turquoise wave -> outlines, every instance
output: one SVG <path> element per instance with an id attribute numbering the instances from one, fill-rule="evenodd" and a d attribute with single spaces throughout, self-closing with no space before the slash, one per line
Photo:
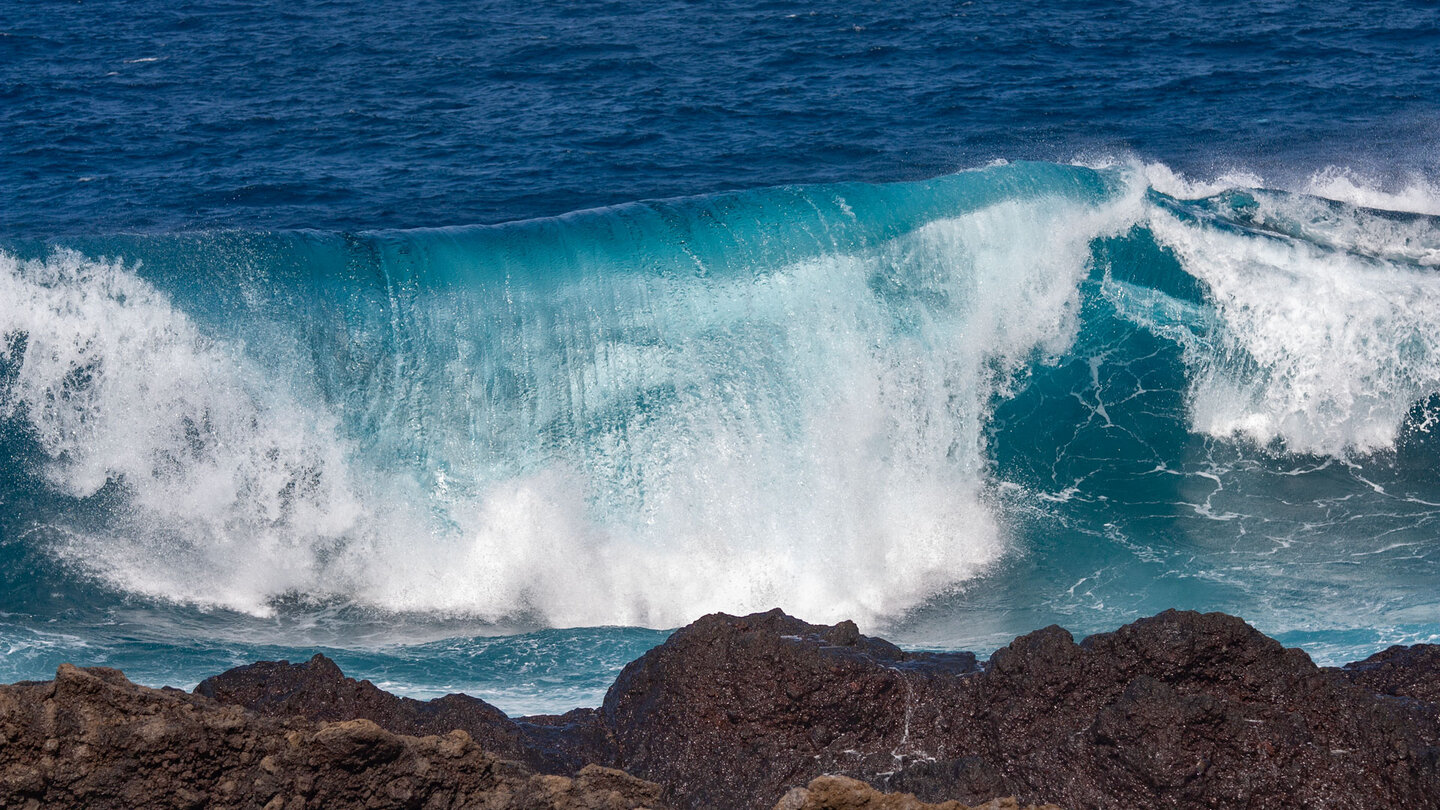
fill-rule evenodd
<path id="1" fill-rule="evenodd" d="M 1440 628 L 1435 420 L 1440 379 L 1440 228 L 1435 217 L 1262 188 L 1190 189 L 1151 179 L 1152 170 L 1012 163 L 914 183 L 787 187 L 627 205 L 523 223 L 416 231 L 144 234 L 4 245 L 0 263 L 0 539 L 0 611 L 16 677 L 50 661 L 51 651 L 124 647 L 106 627 L 168 626 L 166 645 L 224 636 L 240 644 L 304 647 L 353 636 L 368 655 L 407 641 L 551 627 L 673 627 L 708 611 L 783 608 L 818 622 L 851 617 L 917 645 L 988 647 L 1053 620 L 1085 633 L 1171 606 L 1232 610 L 1323 655 L 1345 656 L 1392 639 L 1426 639 Z M 132 611 L 169 617 L 128 623 Z"/>

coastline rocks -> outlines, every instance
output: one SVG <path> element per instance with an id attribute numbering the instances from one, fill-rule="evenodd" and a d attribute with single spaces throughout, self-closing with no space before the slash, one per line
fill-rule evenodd
<path id="1" fill-rule="evenodd" d="M 667 805 L 682 810 L 908 810 L 1015 807 L 1051 803 L 1069 808 L 1440 808 L 1440 646 L 1397 647 L 1341 669 L 1322 668 L 1230 615 L 1170 611 L 1079 642 L 1056 626 L 1019 637 L 982 664 L 970 653 L 910 653 L 859 632 L 853 623 L 814 626 L 776 611 L 743 617 L 717 614 L 701 618 L 624 668 L 600 707 L 553 717 L 510 718 L 482 701 L 457 694 L 424 703 L 388 694 L 317 656 L 305 664 L 260 663 L 205 680 L 194 695 L 133 686 L 114 670 L 62 667 L 55 681 L 0 687 L 0 806 L 253 806 L 277 810 L 303 806 L 612 808 Z"/>
<path id="2" fill-rule="evenodd" d="M 0 688 L 0 808 L 260 808 L 280 810 L 326 807 L 409 808 L 505 808 L 515 810 L 615 810 L 659 806 L 659 787 L 611 769 L 588 765 L 573 778 L 537 774 L 526 766 L 487 754 L 464 730 L 425 738 L 394 734 L 365 718 L 322 724 L 297 718 L 269 718 L 170 689 L 156 690 L 131 684 L 118 670 L 61 665 L 53 682 L 24 682 Z"/>
<path id="3" fill-rule="evenodd" d="M 1021 807 L 1013 798 L 995 799 L 981 805 L 969 806 L 953 800 L 937 804 L 925 803 L 910 794 L 882 793 L 864 782 L 840 776 L 824 776 L 811 781 L 808 786 L 794 788 L 777 803 L 772 810 L 1061 810 L 1053 805 Z"/>
<path id="4" fill-rule="evenodd" d="M 665 798 L 679 808 L 769 807 L 773 797 L 824 774 L 842 774 L 931 801 L 981 802 L 1003 795 L 1073 807 L 1440 807 L 1440 750 L 1433 704 L 1383 697 L 1331 670 L 1321 670 L 1300 650 L 1288 650 L 1233 616 L 1169 611 L 1078 643 L 1056 626 L 1018 638 L 980 667 L 971 656 L 909 653 L 854 632 L 853 625 L 813 626 L 776 612 L 745 617 L 707 616 L 625 668 L 601 708 L 626 771 L 665 785 Z M 1421 683 L 1418 666 L 1408 676 Z"/>
<path id="5" fill-rule="evenodd" d="M 267 717 L 301 717 L 322 722 L 365 718 L 392 732 L 418 736 L 464 730 L 486 750 L 523 763 L 543 773 L 570 775 L 588 764 L 615 765 L 616 755 L 609 735 L 594 709 L 579 709 L 557 717 L 544 716 L 516 721 L 482 700 L 457 693 L 425 702 L 393 695 L 368 682 L 345 677 L 335 662 L 318 654 L 305 663 L 262 662 L 240 667 L 202 681 L 194 692 L 225 704 L 237 705 Z"/>
<path id="6" fill-rule="evenodd" d="M 907 653 L 885 641 L 861 635 L 853 623 L 815 626 L 776 611 L 743 617 L 715 614 L 698 620 L 623 669 L 599 710 L 578 710 L 562 717 L 509 718 L 473 697 L 451 696 L 426 703 L 396 697 L 346 677 L 320 656 L 303 665 L 260 664 L 207 680 L 197 691 L 265 714 L 331 720 L 365 717 L 394 732 L 421 734 L 462 727 L 485 746 L 549 772 L 568 775 L 586 761 L 610 765 L 663 786 L 663 800 L 677 808 L 767 808 L 790 790 L 825 775 L 844 775 L 927 801 L 984 802 L 1007 794 L 1027 803 L 1053 802 L 1067 807 L 1372 806 L 1440 807 L 1440 708 L 1433 703 L 1440 672 L 1437 648 L 1396 648 L 1342 670 L 1320 669 L 1300 650 L 1288 650 L 1233 616 L 1172 611 L 1076 643 L 1067 631 L 1052 626 L 1018 638 L 982 665 L 970 653 Z"/>
<path id="7" fill-rule="evenodd" d="M 1407 698 L 1440 708 L 1440 645 L 1423 644 L 1410 647 L 1393 646 L 1362 661 L 1346 665 L 1341 671 L 1350 681 L 1378 694 Z"/>

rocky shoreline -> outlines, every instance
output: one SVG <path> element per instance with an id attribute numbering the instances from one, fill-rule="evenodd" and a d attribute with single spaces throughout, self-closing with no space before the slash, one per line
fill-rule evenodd
<path id="1" fill-rule="evenodd" d="M 972 653 L 908 653 L 883 640 L 860 635 L 852 623 L 818 627 L 776 611 L 744 617 L 707 615 L 624 668 L 599 708 L 513 720 L 477 698 L 455 695 L 426 702 L 396 696 L 348 677 L 321 655 L 305 663 L 261 662 L 211 677 L 190 694 L 135 686 L 116 670 L 62 666 L 53 681 L 0 686 L 0 807 L 195 807 L 596 808 L 909 810 L 1054 804 L 1068 808 L 1231 807 L 1440 808 L 1440 646 L 1397 647 L 1343 668 L 1322 668 L 1230 615 L 1169 611 L 1078 643 L 1057 626 L 1022 636 L 981 664 Z"/>

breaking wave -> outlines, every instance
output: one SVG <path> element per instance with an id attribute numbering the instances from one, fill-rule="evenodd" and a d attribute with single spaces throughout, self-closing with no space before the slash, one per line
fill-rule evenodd
<path id="1" fill-rule="evenodd" d="M 1079 358 L 1096 377 L 1106 363 L 1181 376 L 1183 405 L 1161 429 L 1221 442 L 1247 458 L 1308 457 L 1351 463 L 1429 430 L 1440 376 L 1440 225 L 1422 188 L 1382 197 L 1341 172 L 1314 179 L 1305 193 L 1263 189 L 1257 177 L 1194 185 L 1157 166 L 1083 167 L 1017 162 L 909 184 L 791 187 L 644 203 L 499 226 L 353 234 L 306 232 L 104 236 L 57 245 L 10 244 L 0 256 L 0 439 L 16 463 L 0 482 L 11 538 L 54 565 L 56 582 L 99 582 L 116 593 L 268 615 L 284 604 L 341 602 L 397 613 L 428 613 L 557 626 L 676 626 L 706 611 L 784 608 L 814 621 L 881 621 L 925 605 L 1026 550 L 1015 503 L 1064 496 L 1014 471 L 1091 457 L 1078 444 L 1020 438 L 994 423 L 995 410 Z M 1029 418 L 1052 424 L 1102 421 L 1115 429 L 1100 457 L 1150 463 L 1149 428 L 1098 397 L 1078 416 L 1059 408 Z"/>

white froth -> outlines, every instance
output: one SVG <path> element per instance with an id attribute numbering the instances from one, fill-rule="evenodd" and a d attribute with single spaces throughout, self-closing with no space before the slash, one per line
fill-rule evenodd
<path id="1" fill-rule="evenodd" d="M 1346 168 L 1332 166 L 1316 172 L 1300 190 L 1305 193 L 1366 208 L 1434 215 L 1440 215 L 1440 187 L 1423 177 L 1413 176 L 1401 183 L 1387 183 L 1379 179 L 1365 176 Z"/>
<path id="2" fill-rule="evenodd" d="M 285 596 L 346 599 L 387 610 L 458 613 L 490 619 L 526 616 L 553 625 L 679 625 L 704 612 L 784 608 L 813 620 L 878 622 L 977 575 L 1007 552 L 1005 522 L 992 500 L 984 432 L 991 405 L 1036 363 L 1064 355 L 1074 341 L 1091 240 L 1145 223 L 1207 289 L 1215 334 L 1156 327 L 1186 345 L 1196 431 L 1339 456 L 1392 446 L 1413 401 L 1440 387 L 1440 278 L 1424 267 L 1439 241 L 1427 221 L 1379 217 L 1306 199 L 1256 193 L 1260 215 L 1295 226 L 1298 235 L 1269 237 L 1182 220 L 1141 202 L 1147 186 L 1187 199 L 1259 180 L 1237 175 L 1206 185 L 1150 165 L 1135 171 L 1122 199 L 1098 208 L 1056 199 L 1012 201 L 930 224 L 878 246 L 778 266 L 693 276 L 584 271 L 559 284 L 416 292 L 393 327 L 427 354 L 394 358 L 406 377 L 347 415 L 309 386 L 303 352 L 280 364 L 256 362 L 241 343 L 203 329 L 131 267 L 60 250 L 41 262 L 0 255 L 0 348 L 21 363 L 1 406 L 30 424 L 51 486 L 78 499 L 117 488 L 126 507 L 102 528 L 76 526 L 57 554 L 117 587 L 140 594 L 264 613 Z M 1187 310 L 1169 321 L 1199 321 Z"/>
<path id="3" fill-rule="evenodd" d="M 1190 200 L 1205 198 L 1232 189 L 1262 188 L 1265 182 L 1260 175 L 1248 170 L 1238 168 L 1223 172 L 1211 178 L 1200 178 L 1188 176 L 1162 163 L 1150 161 L 1143 161 L 1133 157 L 1107 156 L 1077 162 L 1076 164 L 1099 170 L 1120 171 L 1132 178 L 1132 185 L 1136 183 L 1177 199 Z"/>
<path id="4" fill-rule="evenodd" d="M 110 482 L 126 489 L 128 508 L 103 536 L 76 535 L 69 548 L 59 550 L 80 566 L 128 591 L 263 612 L 268 595 L 308 586 L 315 567 L 313 548 L 342 540 L 366 511 L 348 485 L 342 445 L 334 435 L 334 421 L 297 403 L 285 384 L 248 363 L 235 348 L 209 339 L 161 293 L 120 263 L 89 260 L 72 251 L 58 251 L 47 260 L 22 262 L 0 253 L 0 360 L 22 359 L 3 406 L 8 415 L 24 417 L 47 458 L 44 475 L 57 490 L 77 498 L 92 497 Z"/>
<path id="5" fill-rule="evenodd" d="M 1342 456 L 1393 448 L 1414 402 L 1440 390 L 1440 278 L 1427 268 L 1440 266 L 1440 227 L 1420 215 L 1440 214 L 1440 190 L 1420 176 L 1396 184 L 1334 166 L 1317 172 L 1285 194 L 1265 190 L 1265 178 L 1240 168 L 1209 178 L 1190 178 L 1160 163 L 1107 159 L 1094 165 L 1121 170 L 1158 192 L 1180 200 L 1200 200 L 1234 189 L 1249 194 L 1255 205 L 1246 222 L 1277 233 L 1273 238 L 1185 221 L 1156 208 L 1144 220 L 1160 242 L 1175 251 L 1186 271 L 1206 285 L 1219 333 L 1202 335 L 1172 328 L 1173 317 L 1140 317 L 1152 330 L 1183 342 L 1192 371 L 1190 398 L 1192 429 L 1209 435 L 1239 438 L 1290 452 Z"/>
<path id="6" fill-rule="evenodd" d="M 1440 277 L 1430 271 L 1299 239 L 1260 236 L 1185 223 L 1157 210 L 1149 220 L 1157 239 L 1175 251 L 1187 271 L 1205 283 L 1221 327 L 1213 342 L 1191 341 L 1187 348 L 1192 369 L 1191 404 L 1194 430 L 1216 436 L 1239 436 L 1263 445 L 1278 441 L 1289 452 L 1342 456 L 1392 448 L 1414 402 L 1440 389 Z M 1354 246 L 1371 244 L 1384 235 L 1364 232 L 1365 219 L 1347 219 L 1348 234 L 1331 228 L 1331 235 Z M 1302 208 L 1311 204 L 1301 199 L 1293 204 Z M 1376 220 L 1382 231 L 1392 224 Z"/>
<path id="7" fill-rule="evenodd" d="M 1281 233 L 1297 236 L 1328 249 L 1360 255 L 1388 262 L 1407 263 L 1430 267 L 1440 266 L 1440 228 L 1427 216 L 1394 215 L 1374 210 L 1303 195 L 1280 195 L 1256 193 L 1257 208 L 1253 216 L 1258 225 L 1273 227 Z"/>
<path id="8" fill-rule="evenodd" d="M 1314 172 L 1302 181 L 1280 184 L 1250 169 L 1235 167 L 1207 177 L 1188 175 L 1160 162 L 1142 160 L 1132 157 L 1103 156 L 1098 158 L 1078 161 L 1077 165 L 1103 170 L 1118 170 L 1133 174 L 1155 191 L 1182 200 L 1202 199 L 1230 190 L 1279 189 L 1371 209 L 1432 215 L 1440 215 L 1440 187 L 1424 176 L 1412 175 L 1400 179 L 1369 176 L 1346 167 L 1329 166 Z"/>
<path id="9" fill-rule="evenodd" d="M 5 344 L 20 369 L 3 405 L 28 422 L 47 460 L 43 473 L 52 486 L 78 499 L 118 486 L 128 506 L 101 528 L 77 529 L 56 553 L 125 591 L 264 614 L 286 596 L 347 599 L 389 610 L 451 612 L 496 619 L 524 614 L 556 626 L 615 624 L 674 626 L 711 610 L 747 611 L 779 606 L 816 620 L 875 622 L 977 574 L 1005 552 L 1004 529 L 988 500 L 983 429 L 992 398 L 1033 361 L 1065 352 L 1077 329 L 1078 283 L 1086 274 L 1089 240 L 1117 224 L 1113 215 L 1054 200 L 1004 204 L 925 228 L 860 255 L 836 255 L 704 281 L 620 274 L 537 291 L 558 316 L 488 322 L 494 344 L 519 353 L 529 375 L 525 397 L 486 400 L 455 364 L 487 360 L 463 345 L 438 370 L 433 400 L 449 409 L 418 419 L 403 406 L 389 409 L 432 439 L 433 471 L 376 464 L 343 437 L 336 409 L 302 384 L 307 370 L 256 364 L 239 344 L 211 336 L 130 267 L 61 250 L 42 262 L 0 257 L 0 335 L 26 337 Z M 453 329 L 467 313 L 454 311 L 416 330 Z M 614 415 L 640 392 L 657 404 Z M 659 339 L 624 338 L 638 326 L 651 327 Z M 496 292 L 522 308 L 524 290 Z"/>
<path id="10" fill-rule="evenodd" d="M 1150 187 L 1159 192 L 1175 198 L 1188 200 L 1209 197 L 1227 190 L 1261 188 L 1265 181 L 1259 175 L 1247 170 L 1239 169 L 1224 172 L 1211 179 L 1191 178 L 1161 163 L 1147 162 L 1133 164 L 1130 168 L 1141 176 Z"/>

